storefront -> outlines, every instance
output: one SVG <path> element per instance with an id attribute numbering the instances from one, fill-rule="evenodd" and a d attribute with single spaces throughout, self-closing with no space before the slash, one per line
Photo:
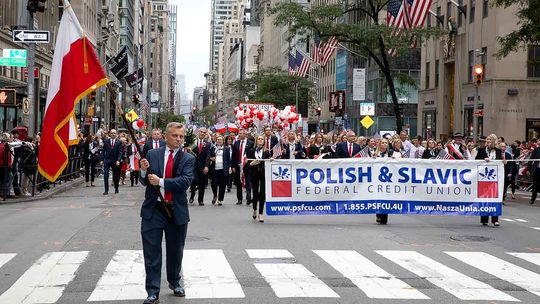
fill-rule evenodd
<path id="1" fill-rule="evenodd" d="M 540 134 L 540 118 L 535 118 L 533 119 L 526 119 L 526 140 L 529 141 L 533 138 L 534 138 L 538 139 Z"/>

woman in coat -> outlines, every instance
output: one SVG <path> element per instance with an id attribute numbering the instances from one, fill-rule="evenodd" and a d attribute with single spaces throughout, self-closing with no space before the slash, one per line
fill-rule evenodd
<path id="1" fill-rule="evenodd" d="M 213 194 L 212 204 L 215 205 L 217 200 L 218 206 L 222 206 L 225 192 L 231 171 L 230 165 L 231 163 L 231 150 L 230 146 L 224 144 L 224 140 L 223 136 L 219 135 L 216 138 L 215 144 L 212 148 L 209 159 L 210 162 L 209 167 L 208 165 L 211 178 L 211 187 Z"/>
<path id="2" fill-rule="evenodd" d="M 393 153 L 393 151 L 389 148 L 389 144 L 388 139 L 384 138 L 382 138 L 379 142 L 379 144 L 377 148 L 372 156 L 374 158 L 388 158 L 392 157 Z M 382 225 L 383 225 L 387 224 L 388 220 L 388 214 L 377 213 L 376 216 L 376 222 Z"/>
<path id="3" fill-rule="evenodd" d="M 289 131 L 287 135 L 287 139 L 283 145 L 283 153 L 281 157 L 281 159 L 304 159 L 305 157 L 305 153 L 303 148 L 301 144 L 297 139 L 296 133 L 293 131 Z"/>
<path id="4" fill-rule="evenodd" d="M 500 149 L 496 148 L 497 142 L 498 137 L 494 134 L 490 134 L 486 139 L 485 137 L 486 144 L 485 148 L 478 148 L 477 153 L 475 159 L 478 160 L 484 160 L 488 162 L 492 160 L 502 160 L 502 155 Z M 489 216 L 481 216 L 481 221 L 482 225 L 487 226 L 489 220 Z M 500 226 L 498 219 L 498 216 L 492 216 L 491 220 L 494 226 Z M 484 139 L 481 136 L 480 140 Z"/>
<path id="5" fill-rule="evenodd" d="M 99 155 L 99 143 L 95 137 L 89 134 L 87 135 L 83 144 L 83 155 L 85 170 L 85 175 L 86 187 L 95 187 L 94 182 L 95 177 L 96 173 L 96 165 L 100 162 Z"/>
<path id="6" fill-rule="evenodd" d="M 422 155 L 422 159 L 435 159 L 440 151 L 438 151 L 436 147 L 436 143 L 433 139 L 429 139 L 427 142 L 427 147 L 424 151 Z"/>
<path id="7" fill-rule="evenodd" d="M 248 164 L 250 168 L 252 180 L 253 201 L 253 219 L 258 218 L 258 221 L 262 223 L 264 222 L 263 216 L 262 216 L 266 199 L 265 196 L 265 178 L 264 161 L 260 160 L 270 159 L 270 151 L 264 149 L 265 137 L 259 134 L 256 139 L 256 143 L 253 148 L 249 149 L 247 152 Z M 258 215 L 256 214 L 258 209 Z"/>

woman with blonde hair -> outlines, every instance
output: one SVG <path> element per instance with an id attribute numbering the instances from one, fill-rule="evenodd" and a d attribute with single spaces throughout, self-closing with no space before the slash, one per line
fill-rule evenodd
<path id="1" fill-rule="evenodd" d="M 382 138 L 379 142 L 379 143 L 372 157 L 375 158 L 389 158 L 394 153 L 388 148 L 389 144 L 387 139 L 386 138 Z M 388 218 L 388 214 L 377 213 L 376 216 L 376 222 L 382 225 L 383 225 L 387 224 Z"/>
<path id="2" fill-rule="evenodd" d="M 403 144 L 400 138 L 395 138 L 397 139 L 393 139 L 392 145 L 392 149 L 393 151 L 391 155 L 391 157 L 395 159 L 402 158 L 406 157 L 404 147 L 403 149 Z"/>
<path id="3" fill-rule="evenodd" d="M 485 137 L 486 144 L 485 148 L 479 148 L 476 155 L 475 160 L 484 160 L 488 162 L 492 160 L 502 160 L 502 154 L 500 150 L 496 146 L 498 137 L 494 134 L 490 134 L 486 139 Z M 483 226 L 488 226 L 489 216 L 481 216 L 481 222 Z M 500 226 L 498 219 L 498 216 L 492 216 L 491 221 L 494 226 Z M 484 138 L 480 137 L 480 141 Z"/>

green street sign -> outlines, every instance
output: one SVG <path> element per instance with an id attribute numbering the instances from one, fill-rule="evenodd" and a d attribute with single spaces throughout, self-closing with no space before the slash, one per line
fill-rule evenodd
<path id="1" fill-rule="evenodd" d="M 8 58 L 13 58 L 26 59 L 27 57 L 27 50 L 21 49 L 4 49 L 3 52 L 3 57 Z"/>
<path id="2" fill-rule="evenodd" d="M 8 66 L 21 67 L 25 67 L 27 66 L 27 62 L 26 59 L 16 58 L 10 58 L 0 57 L 0 66 Z"/>

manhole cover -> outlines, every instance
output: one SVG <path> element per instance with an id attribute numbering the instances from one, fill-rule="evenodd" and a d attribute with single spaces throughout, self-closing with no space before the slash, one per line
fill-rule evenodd
<path id="1" fill-rule="evenodd" d="M 490 238 L 489 237 L 479 236 L 468 236 L 464 235 L 466 236 L 452 236 L 449 238 L 456 241 L 471 242 L 485 242 L 490 240 Z"/>
<path id="2" fill-rule="evenodd" d="M 210 240 L 209 238 L 200 236 L 187 236 L 186 239 L 187 242 L 197 242 Z"/>

